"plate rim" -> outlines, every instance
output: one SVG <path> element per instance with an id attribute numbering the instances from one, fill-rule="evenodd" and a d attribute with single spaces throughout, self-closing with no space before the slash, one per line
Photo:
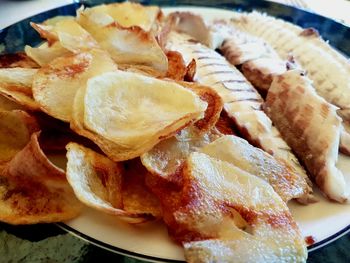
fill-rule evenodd
<path id="1" fill-rule="evenodd" d="M 111 245 L 87 235 L 69 226 L 63 222 L 55 223 L 56 226 L 70 234 L 84 241 L 111 252 L 136 259 L 141 260 L 145 260 L 149 262 L 158 262 L 181 263 L 186 261 L 171 259 L 147 255 L 124 249 Z M 241 11 L 235 7 L 236 3 L 232 2 L 226 4 L 232 5 L 229 7 L 225 7 L 210 5 L 203 3 L 197 4 L 177 4 L 176 1 L 159 4 L 157 5 L 162 8 L 175 8 L 179 7 L 184 8 L 202 8 L 217 9 L 229 11 Z M 329 245 L 338 239 L 350 233 L 350 224 L 328 237 L 311 245 L 307 246 L 308 253 L 317 251 L 318 250 Z M 83 5 L 88 7 L 97 5 L 103 3 L 89 4 L 91 3 L 84 4 L 84 1 L 79 1 L 49 9 L 25 18 L 3 28 L 0 28 L 0 34 L 6 31 L 11 27 L 17 24 L 46 13 L 65 8 L 78 8 Z M 282 3 L 265 0 L 261 2 L 267 2 L 272 5 L 279 6 L 283 8 L 292 9 L 309 14 L 317 16 L 350 29 L 350 25 L 345 24 L 341 22 L 325 16 L 315 13 L 310 10 L 299 8 Z M 145 5 L 153 4 L 152 1 L 140 1 L 141 4 L 147 4 Z M 334 45 L 333 48 L 337 49 Z M 120 0 L 115 2 L 121 2 Z"/>

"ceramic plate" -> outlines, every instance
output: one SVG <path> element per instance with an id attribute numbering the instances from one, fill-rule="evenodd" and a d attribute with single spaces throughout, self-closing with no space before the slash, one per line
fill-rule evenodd
<path id="1" fill-rule="evenodd" d="M 138 258 L 151 261 L 176 262 L 184 260 L 182 248 L 176 244 L 168 237 L 166 227 L 160 222 L 154 222 L 136 226 L 130 225 L 119 221 L 114 217 L 86 208 L 81 216 L 71 221 L 59 224 L 60 227 L 94 244 L 119 253 Z M 232 1 L 228 3 L 224 2 L 220 3 L 220 8 L 208 7 L 180 6 L 163 8 L 165 13 L 177 10 L 194 12 L 203 15 L 206 19 L 219 18 L 230 18 L 233 10 L 245 10 L 249 11 L 253 9 L 264 11 L 305 27 L 311 26 L 316 27 L 324 38 L 329 39 L 331 44 L 346 55 L 350 55 L 350 29 L 338 23 L 316 15 L 292 8 L 264 2 Z M 309 247 L 309 251 L 318 249 L 350 231 L 350 205 L 342 205 L 330 202 L 317 193 L 320 202 L 307 206 L 302 206 L 292 202 L 288 204 L 294 217 L 301 227 L 304 236 L 312 236 L 316 242 Z M 14 52 L 22 49 L 25 44 L 36 45 L 40 40 L 27 24 L 29 20 L 39 22 L 55 15 L 73 14 L 78 5 L 71 5 L 47 12 L 0 31 L 0 52 Z M 149 4 L 178 5 L 176 2 L 154 1 Z M 340 167 L 346 174 L 350 175 L 350 167 Z M 194 1 L 186 1 L 186 3 L 199 4 Z"/>

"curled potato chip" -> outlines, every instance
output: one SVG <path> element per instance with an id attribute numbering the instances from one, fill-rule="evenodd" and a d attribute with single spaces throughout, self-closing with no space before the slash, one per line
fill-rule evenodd
<path id="1" fill-rule="evenodd" d="M 70 121 L 72 112 L 72 107 L 75 94 L 78 88 L 85 85 L 87 80 L 92 77 L 100 74 L 104 72 L 112 71 L 117 69 L 117 67 L 111 59 L 108 54 L 100 50 L 93 50 L 87 52 L 60 57 L 54 60 L 40 69 L 34 77 L 33 82 L 33 95 L 35 99 L 40 105 L 42 110 L 54 117 L 64 121 Z"/>
<path id="2" fill-rule="evenodd" d="M 71 52 L 62 46 L 60 42 L 56 41 L 51 45 L 50 46 L 46 43 L 36 48 L 26 45 L 24 50 L 25 50 L 26 55 L 32 59 L 41 66 L 43 66 L 47 64 L 53 60 L 58 57 L 65 56 L 73 53 L 71 53 Z"/>
<path id="3" fill-rule="evenodd" d="M 12 224 L 24 224 L 47 223 L 64 221 L 78 216 L 82 208 L 82 204 L 77 200 L 73 192 L 66 179 L 64 171 L 53 165 L 47 158 L 40 148 L 38 141 L 39 133 L 33 133 L 28 144 L 19 152 L 15 156 L 4 168 L 0 174 L 0 221 Z"/>
<path id="4" fill-rule="evenodd" d="M 4 54 L 0 55 L 0 68 L 18 68 L 16 67 L 23 68 L 38 68 L 39 66 L 38 64 L 23 52 L 17 52 L 19 53 L 9 54 Z"/>
<path id="5" fill-rule="evenodd" d="M 27 68 L 0 68 L 0 95 L 4 96 L 9 99 L 14 101 L 19 104 L 31 110 L 38 110 L 39 106 L 34 100 L 32 96 L 32 83 L 33 77 L 37 71 L 37 69 Z"/>
<path id="6" fill-rule="evenodd" d="M 162 16 L 160 8 L 157 6 L 144 6 L 137 3 L 127 2 L 121 3 L 116 3 L 105 5 L 100 5 L 92 8 L 88 8 L 84 10 L 84 14 L 90 15 L 96 17 L 100 14 L 107 15 L 111 18 L 111 20 L 116 22 L 122 26 L 125 27 L 139 26 L 141 28 L 146 31 L 150 31 L 154 27 L 161 16 Z M 78 17 L 83 14 L 82 13 L 78 13 Z"/>
<path id="7" fill-rule="evenodd" d="M 68 160 L 67 167 L 67 179 L 74 190 L 76 195 L 82 202 L 91 207 L 109 214 L 114 215 L 130 223 L 140 223 L 153 218 L 154 214 L 159 215 L 159 210 L 154 212 L 160 205 L 149 208 L 149 202 L 144 200 L 149 200 L 149 194 L 142 186 L 143 182 L 136 179 L 141 175 L 136 173 L 124 172 L 123 165 L 112 161 L 106 157 L 75 143 L 70 143 L 67 147 L 67 156 Z M 154 203 L 157 202 L 154 196 Z M 142 207 L 142 203 L 147 205 Z"/>
<path id="8" fill-rule="evenodd" d="M 174 80 L 180 81 L 184 80 L 184 78 L 187 72 L 187 69 L 184 61 L 181 54 L 179 52 L 173 51 L 168 51 L 167 50 L 166 55 L 168 59 L 168 69 L 166 75 L 166 77 Z"/>
<path id="9" fill-rule="evenodd" d="M 99 46 L 92 36 L 78 24 L 75 20 L 69 19 L 65 19 L 57 21 L 52 25 L 39 24 L 31 23 L 32 27 L 37 30 L 40 35 L 48 41 L 49 47 L 56 42 L 59 41 L 62 47 L 74 53 L 86 51 L 93 49 L 99 48 Z"/>
<path id="10" fill-rule="evenodd" d="M 24 108 L 24 107 L 12 100 L 7 98 L 6 96 L 0 95 L 0 110 L 10 111 L 13 110 L 23 110 Z"/>
<path id="11" fill-rule="evenodd" d="M 87 82 L 87 86 L 79 89 L 75 97 L 73 109 L 73 119 L 71 123 L 72 129 L 78 133 L 91 139 L 114 161 L 128 160 L 139 156 L 149 150 L 160 141 L 169 137 L 182 128 L 201 118 L 207 106 L 198 96 L 191 91 L 175 83 L 156 79 L 134 73 L 119 71 L 107 73 L 92 78 Z"/>
<path id="12" fill-rule="evenodd" d="M 140 156 L 143 164 L 147 169 L 150 172 L 161 177 L 167 181 L 170 181 L 175 183 L 182 180 L 178 176 L 178 174 L 190 153 L 197 151 L 202 147 L 206 145 L 220 137 L 220 134 L 212 130 L 206 133 L 199 133 L 197 127 L 196 129 L 193 125 L 182 130 L 174 136 L 159 143 L 149 151 Z"/>
<path id="13" fill-rule="evenodd" d="M 11 160 L 19 151 L 23 149 L 30 140 L 31 134 L 39 130 L 39 126 L 35 118 L 23 111 L 17 110 L 12 111 L 0 111 L 0 166 L 7 162 Z"/>
<path id="14" fill-rule="evenodd" d="M 107 14 L 94 11 L 94 9 L 86 9 L 78 13 L 78 23 L 94 37 L 103 49 L 109 52 L 114 61 L 121 64 L 141 64 L 150 66 L 165 74 L 168 67 L 168 63 L 166 55 L 158 44 L 152 33 L 144 30 L 138 26 L 124 27 Z"/>

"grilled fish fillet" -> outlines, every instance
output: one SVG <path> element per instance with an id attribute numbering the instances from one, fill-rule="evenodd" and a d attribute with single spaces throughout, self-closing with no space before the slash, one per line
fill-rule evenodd
<path id="1" fill-rule="evenodd" d="M 337 167 L 340 139 L 343 128 L 341 118 L 337 115 L 335 107 L 327 102 L 321 97 L 316 92 L 312 86 L 311 81 L 298 70 L 291 70 L 280 76 L 275 78 L 268 92 L 266 102 L 266 111 L 274 123 L 279 129 L 283 137 L 292 148 L 295 153 L 304 164 L 318 186 L 327 197 L 338 202 L 345 202 L 349 200 L 349 188 L 343 174 Z M 350 158 L 346 157 L 349 162 Z"/>
<path id="2" fill-rule="evenodd" d="M 197 70 L 194 80 L 199 82 L 212 88 L 220 95 L 224 102 L 224 109 L 228 115 L 233 121 L 243 136 L 251 143 L 259 147 L 290 166 L 301 176 L 306 180 L 308 179 L 304 169 L 303 169 L 289 147 L 282 139 L 277 129 L 272 125 L 271 121 L 262 110 L 262 105 L 263 101 L 261 97 L 253 87 L 236 68 L 226 61 L 225 58 L 209 48 L 199 43 L 194 43 L 187 35 L 171 32 L 168 37 L 167 48 L 171 50 L 179 51 L 183 56 L 186 63 L 194 59 L 196 60 Z M 311 183 L 308 181 L 309 185 L 300 201 L 305 202 L 310 201 L 312 194 Z"/>
<path id="3" fill-rule="evenodd" d="M 274 48 L 282 58 L 286 58 L 291 52 L 296 59 L 301 65 L 303 69 L 307 70 L 309 77 L 313 80 L 316 91 L 329 102 L 339 107 L 338 114 L 345 120 L 350 120 L 350 64 L 348 60 L 333 48 L 318 35 L 317 31 L 310 29 L 303 29 L 290 23 L 257 12 L 237 14 L 232 21 L 237 28 L 262 38 Z"/>

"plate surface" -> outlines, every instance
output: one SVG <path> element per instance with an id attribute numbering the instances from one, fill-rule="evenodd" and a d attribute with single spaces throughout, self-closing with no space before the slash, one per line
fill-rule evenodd
<path id="1" fill-rule="evenodd" d="M 165 226 L 160 222 L 155 222 L 134 226 L 121 222 L 111 216 L 86 208 L 81 216 L 64 224 L 58 224 L 63 228 L 72 233 L 95 244 L 116 252 L 151 261 L 158 261 L 175 262 L 183 259 L 183 249 L 169 239 Z M 302 206 L 291 202 L 289 206 L 296 220 L 299 224 L 305 236 L 312 235 L 317 242 L 308 248 L 311 251 L 319 248 L 350 231 L 350 205 L 342 205 L 330 202 L 320 196 L 320 202 L 307 206 Z M 317 28 L 325 38 L 330 40 L 331 44 L 346 54 L 350 55 L 350 30 L 338 23 L 319 16 L 292 8 L 260 1 L 256 2 L 246 1 L 233 1 L 227 2 L 223 1 L 219 4 L 210 4 L 213 6 L 217 5 L 221 8 L 241 10 L 251 10 L 255 8 L 283 18 L 305 27 L 313 26 Z M 78 6 L 74 4 L 38 15 L 0 31 L 0 52 L 13 52 L 22 50 L 25 44 L 36 45 L 40 40 L 35 32 L 29 27 L 28 22 L 33 21 L 39 22 L 56 15 L 72 15 Z M 228 18 L 232 15 L 231 10 L 191 7 L 164 8 L 165 13 L 176 10 L 185 10 L 200 13 L 208 19 L 213 18 Z M 177 5 L 183 2 L 154 1 L 149 4 Z M 182 1 L 188 4 L 202 4 L 197 1 Z M 343 170 L 350 171 L 350 167 L 342 167 Z"/>

